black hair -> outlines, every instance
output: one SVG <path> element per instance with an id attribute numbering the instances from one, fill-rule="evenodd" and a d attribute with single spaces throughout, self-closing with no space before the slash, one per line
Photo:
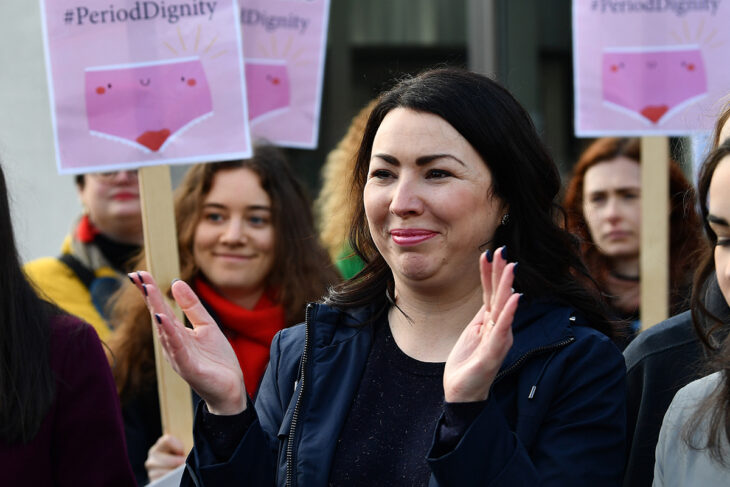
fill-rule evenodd
<path id="1" fill-rule="evenodd" d="M 55 381 L 50 362 L 50 317 L 55 311 L 54 307 L 40 299 L 24 276 L 14 239 L 7 190 L 4 174 L 0 168 L 0 267 L 0 293 L 2 300 L 0 307 L 0 401 L 0 439 L 7 444 L 27 443 L 36 435 L 53 400 L 55 391 Z"/>
<path id="2" fill-rule="evenodd" d="M 391 271 L 377 250 L 369 232 L 361 194 L 366 181 L 374 136 L 385 116 L 392 110 L 400 107 L 439 116 L 456 129 L 480 155 L 491 172 L 493 184 L 491 191 L 502 200 L 510 215 L 509 224 L 498 227 L 491 243 L 492 248 L 507 245 L 509 259 L 519 261 L 514 288 L 529 298 L 548 297 L 581 310 L 590 325 L 609 336 L 613 336 L 613 329 L 606 319 L 606 308 L 581 259 L 577 239 L 564 229 L 565 215 L 556 200 L 561 184 L 558 170 L 542 143 L 528 114 L 510 93 L 496 82 L 484 76 L 460 69 L 444 68 L 428 71 L 400 82 L 380 97 L 369 118 L 357 156 L 352 195 L 360 200 L 351 226 L 350 241 L 353 249 L 366 263 L 365 268 L 353 279 L 335 288 L 328 298 L 329 303 L 342 307 L 355 306 L 383 299 L 387 289 L 392 297 L 393 278 Z"/>

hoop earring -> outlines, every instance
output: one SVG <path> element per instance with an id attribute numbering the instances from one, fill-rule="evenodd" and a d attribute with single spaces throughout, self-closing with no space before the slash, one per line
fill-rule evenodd
<path id="1" fill-rule="evenodd" d="M 501 224 L 502 226 L 506 226 L 509 222 L 510 218 L 509 213 L 505 213 L 502 218 L 501 220 Z"/>

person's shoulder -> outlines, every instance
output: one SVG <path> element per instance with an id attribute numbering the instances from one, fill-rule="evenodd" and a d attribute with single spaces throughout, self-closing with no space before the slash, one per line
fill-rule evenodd
<path id="1" fill-rule="evenodd" d="M 675 407 L 682 407 L 693 406 L 713 392 L 723 379 L 722 372 L 715 372 L 699 379 L 694 380 L 680 389 L 675 396 L 672 403 Z"/>
<path id="2" fill-rule="evenodd" d="M 76 316 L 60 311 L 51 316 L 49 321 L 51 329 L 52 343 L 53 350 L 58 354 L 65 355 L 71 353 L 83 353 L 90 347 L 98 348 L 101 342 L 96 330 L 89 324 Z"/>
<path id="3" fill-rule="evenodd" d="M 687 311 L 657 324 L 639 334 L 625 350 L 624 355 L 628 369 L 630 369 L 645 360 L 654 357 L 674 353 L 685 347 L 699 347 L 699 341 L 693 330 L 691 312 Z"/>
<path id="4" fill-rule="evenodd" d="M 56 276 L 60 274 L 70 274 L 70 269 L 60 260 L 56 257 L 46 256 L 48 257 L 41 257 L 30 261 L 24 264 L 23 269 L 27 275 L 36 281 L 47 276 Z"/>
<path id="5" fill-rule="evenodd" d="M 683 425 L 693 416 L 704 399 L 714 391 L 722 379 L 722 374 L 717 372 L 693 381 L 687 384 L 676 393 L 667 410 L 662 423 L 662 429 L 665 435 L 669 435 L 676 440 Z M 696 424 L 696 429 L 692 434 L 695 436 L 700 437 L 706 433 L 709 426 L 706 416 L 700 423 Z M 670 443 L 674 441 L 670 439 Z"/>
<path id="6" fill-rule="evenodd" d="M 76 296 L 83 295 L 86 288 L 74 271 L 57 257 L 43 257 L 24 263 L 23 269 L 26 276 L 40 294 L 57 302 L 75 301 Z"/>
<path id="7" fill-rule="evenodd" d="M 620 364 L 625 374 L 624 360 L 620 350 L 611 338 L 600 331 L 585 324 L 575 324 L 571 327 L 575 341 L 573 345 L 568 348 L 572 355 L 577 355 L 593 361 L 598 360 L 603 361 L 608 365 L 613 365 Z"/>
<path id="8" fill-rule="evenodd" d="M 530 310 L 524 310 L 519 318 L 523 321 L 529 320 L 531 314 L 533 322 L 524 328 L 524 323 L 517 324 L 521 329 L 520 337 L 521 343 L 517 346 L 522 349 L 533 350 L 557 349 L 559 358 L 566 363 L 575 364 L 579 363 L 602 364 L 609 368 L 624 369 L 623 358 L 620 351 L 610 338 L 600 331 L 594 328 L 581 312 L 574 307 L 558 302 L 543 299 L 530 302 Z M 516 335 L 515 344 L 519 340 Z"/>

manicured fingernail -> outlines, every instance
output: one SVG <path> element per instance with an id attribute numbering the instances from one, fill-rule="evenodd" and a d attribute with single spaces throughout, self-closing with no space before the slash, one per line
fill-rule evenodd
<path id="1" fill-rule="evenodd" d="M 154 316 L 158 324 L 161 324 L 162 321 L 160 315 L 156 313 L 155 312 Z"/>
<path id="2" fill-rule="evenodd" d="M 145 296 L 148 296 L 148 292 L 146 288 L 146 284 L 142 284 L 143 291 Z"/>
<path id="3" fill-rule="evenodd" d="M 515 273 L 518 266 L 518 262 L 515 262 L 513 268 L 513 274 Z"/>
<path id="4" fill-rule="evenodd" d="M 507 249 L 506 245 L 502 247 L 501 252 L 501 256 L 506 262 L 507 260 Z"/>
<path id="5" fill-rule="evenodd" d="M 135 284 L 134 278 L 133 278 L 131 274 L 127 274 L 128 277 L 130 281 L 134 284 Z"/>
<path id="6" fill-rule="evenodd" d="M 142 276 L 140 272 L 138 271 L 137 270 L 137 275 L 140 282 L 140 283 L 144 283 L 143 277 Z"/>
<path id="7" fill-rule="evenodd" d="M 171 286 L 175 284 L 174 283 L 180 280 L 179 278 L 174 278 L 171 282 Z"/>
<path id="8" fill-rule="evenodd" d="M 487 262 L 491 263 L 493 259 L 493 254 L 491 250 L 489 249 L 487 249 L 485 253 L 486 258 Z"/>

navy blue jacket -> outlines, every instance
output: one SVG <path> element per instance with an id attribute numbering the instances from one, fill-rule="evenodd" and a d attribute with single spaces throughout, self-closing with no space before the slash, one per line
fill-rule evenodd
<path id="1" fill-rule="evenodd" d="M 514 342 L 492 387 L 486 406 L 453 448 L 444 448 L 435 424 L 434 444 L 427 460 L 432 470 L 430 486 L 507 485 L 592 485 L 620 485 L 624 466 L 626 429 L 625 368 L 621 353 L 606 336 L 581 324 L 571 309 L 541 302 L 520 303 L 513 325 Z M 324 305 L 309 305 L 305 324 L 281 331 L 272 342 L 270 362 L 255 403 L 256 418 L 226 463 L 215 463 L 213 452 L 200 432 L 201 410 L 196 417 L 195 446 L 188 459 L 188 479 L 199 485 L 273 485 L 326 486 L 338 438 L 359 384 L 372 342 L 373 326 L 356 326 L 371 319 L 370 309 L 343 312 Z"/>

